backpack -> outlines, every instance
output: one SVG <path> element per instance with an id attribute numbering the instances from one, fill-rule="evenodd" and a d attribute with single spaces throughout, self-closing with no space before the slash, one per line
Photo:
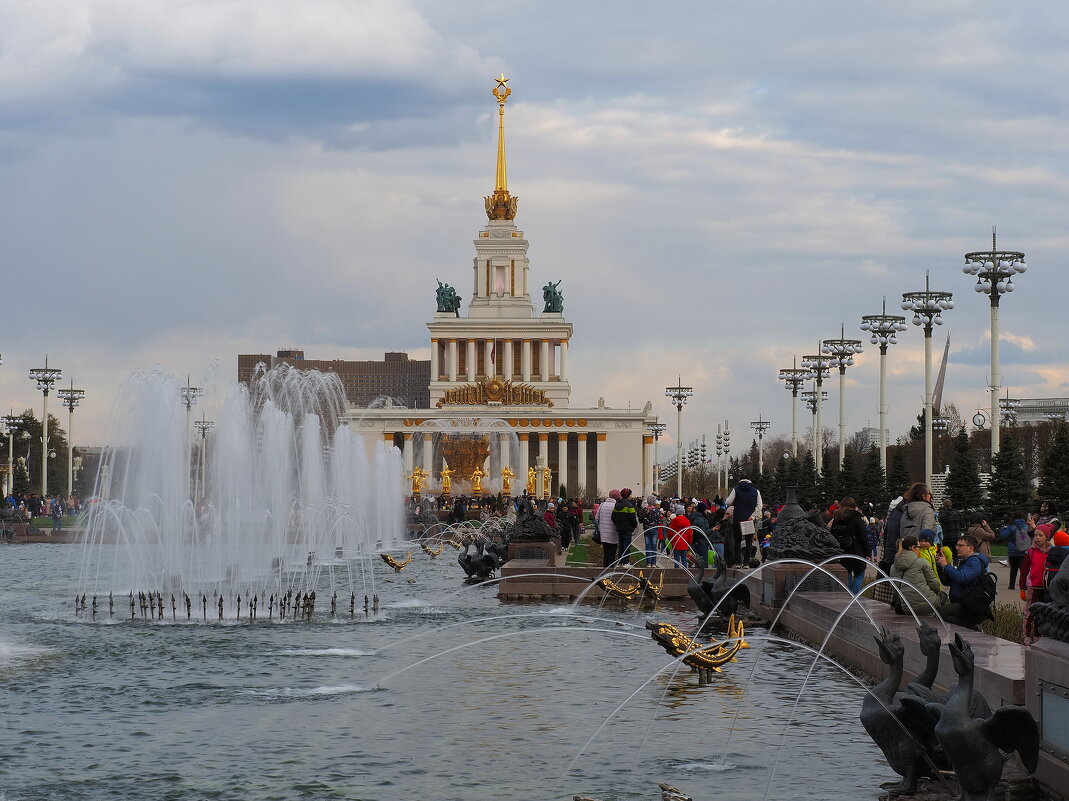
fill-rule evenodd
<path id="1" fill-rule="evenodd" d="M 1015 546 L 1018 552 L 1022 554 L 1031 547 L 1032 541 L 1027 529 L 1023 529 L 1017 528 L 1015 532 Z"/>
<path id="2" fill-rule="evenodd" d="M 994 573 L 988 570 L 964 587 L 960 601 L 964 606 L 978 613 L 982 613 L 986 618 L 995 619 L 990 609 L 997 596 L 997 580 Z"/>

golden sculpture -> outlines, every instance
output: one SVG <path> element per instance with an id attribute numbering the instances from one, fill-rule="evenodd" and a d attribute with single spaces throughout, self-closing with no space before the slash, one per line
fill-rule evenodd
<path id="1" fill-rule="evenodd" d="M 733 615 L 729 617 L 726 640 L 705 645 L 693 640 L 676 627 L 667 623 L 646 622 L 646 627 L 651 631 L 651 635 L 671 656 L 678 657 L 694 671 L 701 673 L 719 672 L 722 665 L 732 661 L 736 661 L 735 657 L 739 650 L 750 647 L 744 640 L 744 624 Z"/>
<path id="2" fill-rule="evenodd" d="M 489 220 L 512 220 L 516 217 L 518 199 L 510 195 L 507 188 L 507 177 L 504 132 L 504 108 L 511 91 L 506 85 L 509 80 L 502 75 L 496 80 L 497 86 L 491 91 L 499 106 L 499 120 L 498 143 L 495 188 L 493 195 L 484 198 L 486 211 Z"/>
<path id="3" fill-rule="evenodd" d="M 483 492 L 481 481 L 486 474 L 480 467 L 476 466 L 471 474 L 472 492 L 474 494 L 479 494 Z"/>
<path id="4" fill-rule="evenodd" d="M 481 467 L 489 456 L 490 450 L 490 440 L 486 435 L 478 434 L 449 434 L 441 437 L 438 443 L 438 450 L 455 475 L 462 481 L 471 475 L 477 465 Z"/>
<path id="5" fill-rule="evenodd" d="M 443 550 L 443 546 L 440 542 L 435 550 L 425 542 L 421 542 L 421 549 L 433 559 L 441 555 Z"/>
<path id="6" fill-rule="evenodd" d="M 380 554 L 383 561 L 395 570 L 395 572 L 399 573 L 412 562 L 412 554 L 410 550 L 405 560 L 401 561 L 396 560 L 387 553 Z"/>
<path id="7" fill-rule="evenodd" d="M 547 500 L 550 496 L 550 489 L 552 481 L 552 470 L 547 466 L 542 469 L 543 491 L 543 498 Z"/>
<path id="8" fill-rule="evenodd" d="M 659 581 L 655 586 L 640 570 L 635 584 L 628 587 L 619 585 L 607 578 L 598 579 L 595 584 L 608 595 L 626 600 L 632 600 L 641 596 L 645 596 L 652 600 L 657 600 L 664 583 L 664 571 L 659 572 Z"/>
<path id="9" fill-rule="evenodd" d="M 466 384 L 446 390 L 440 400 L 435 405 L 440 408 L 445 405 L 517 405 L 554 407 L 552 401 L 548 399 L 545 392 L 527 384 L 496 378 L 481 378 L 472 384 Z"/>
<path id="10" fill-rule="evenodd" d="M 454 471 L 448 467 L 448 464 L 443 464 L 443 467 L 441 471 L 441 480 L 442 494 L 449 495 L 451 491 L 451 477 Z"/>
<path id="11" fill-rule="evenodd" d="M 502 483 L 502 491 L 505 495 L 509 495 L 511 492 L 511 479 L 515 477 L 515 474 L 507 464 L 501 471 Z"/>
<path id="12" fill-rule="evenodd" d="M 529 467 L 526 489 L 528 495 L 534 497 L 536 494 L 536 471 L 534 467 Z"/>
<path id="13" fill-rule="evenodd" d="M 411 494 L 416 495 L 420 494 L 428 476 L 428 474 L 420 467 L 416 467 L 410 477 L 411 481 Z"/>

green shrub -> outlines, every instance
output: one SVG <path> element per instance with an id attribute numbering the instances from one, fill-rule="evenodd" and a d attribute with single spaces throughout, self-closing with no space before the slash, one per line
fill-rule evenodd
<path id="1" fill-rule="evenodd" d="M 995 620 L 988 620 L 983 622 L 980 627 L 982 632 L 1016 643 L 1023 644 L 1023 611 L 1020 605 L 1011 603 L 1007 604 L 994 603 L 992 607 L 992 612 Z"/>

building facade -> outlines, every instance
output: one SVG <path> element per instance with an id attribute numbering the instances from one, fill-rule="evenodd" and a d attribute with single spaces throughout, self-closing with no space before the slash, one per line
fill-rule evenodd
<path id="1" fill-rule="evenodd" d="M 441 491 L 443 458 L 436 444 L 451 425 L 459 436 L 470 436 L 489 420 L 506 422 L 519 441 L 515 463 L 506 466 L 517 476 L 511 491 L 519 493 L 531 468 L 550 471 L 553 495 L 562 484 L 570 494 L 600 495 L 625 486 L 645 493 L 653 487 L 653 439 L 646 427 L 656 421 L 650 402 L 636 408 L 611 408 L 601 399 L 594 408 L 571 407 L 568 361 L 573 325 L 564 318 L 561 280 L 540 283 L 532 277 L 526 235 L 515 223 L 518 201 L 508 191 L 505 156 L 504 113 L 510 90 L 502 77 L 493 92 L 500 108 L 495 190 L 484 199 L 488 222 L 476 233 L 466 314 L 461 314 L 461 299 L 453 287 L 438 281 L 436 312 L 427 324 L 431 354 L 429 366 L 429 402 L 419 408 L 352 409 L 350 425 L 400 447 L 408 475 L 420 467 L 427 476 L 424 492 Z M 493 491 L 501 489 L 501 481 L 491 474 L 484 486 Z M 532 297 L 532 286 L 540 296 L 541 312 Z M 453 492 L 465 491 L 454 483 Z"/>

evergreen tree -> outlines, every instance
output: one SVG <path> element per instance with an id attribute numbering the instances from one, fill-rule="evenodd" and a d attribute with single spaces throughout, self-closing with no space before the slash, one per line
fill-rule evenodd
<path id="1" fill-rule="evenodd" d="M 837 475 L 837 500 L 847 496 L 854 497 L 859 502 L 861 501 L 855 461 L 856 451 L 852 445 L 847 445 L 844 452 L 844 456 Z"/>
<path id="2" fill-rule="evenodd" d="M 1059 510 L 1069 507 L 1069 425 L 1060 422 L 1055 430 L 1050 447 L 1042 465 L 1042 478 L 1039 487 L 1040 498 L 1056 501 Z"/>
<path id="3" fill-rule="evenodd" d="M 802 459 L 796 472 L 797 497 L 800 502 L 818 500 L 818 491 L 815 461 L 811 451 L 807 451 Z"/>
<path id="4" fill-rule="evenodd" d="M 950 474 L 947 479 L 946 494 L 952 501 L 955 508 L 961 510 L 978 509 L 982 504 L 982 492 L 980 487 L 979 468 L 968 434 L 963 426 L 954 440 L 954 452 Z"/>
<path id="5" fill-rule="evenodd" d="M 1012 431 L 1007 431 L 1001 442 L 999 453 L 994 457 L 988 507 L 998 516 L 1026 508 L 1033 497 L 1032 487 L 1029 481 L 1018 439 Z"/>
<path id="6" fill-rule="evenodd" d="M 839 499 L 839 468 L 837 464 L 837 458 L 827 449 L 824 453 L 822 475 L 819 484 L 818 499 L 828 505 L 831 501 Z"/>
<path id="7" fill-rule="evenodd" d="M 29 493 L 30 485 L 29 476 L 22 461 L 17 458 L 14 464 L 14 475 L 12 485 L 12 490 L 15 495 L 24 496 Z"/>
<path id="8" fill-rule="evenodd" d="M 877 509 L 884 510 L 889 502 L 885 474 L 880 462 L 880 454 L 877 445 L 871 445 L 865 455 L 858 483 L 860 496 L 857 500 L 871 502 Z"/>
<path id="9" fill-rule="evenodd" d="M 887 479 L 887 487 L 888 493 L 892 498 L 897 497 L 907 489 L 911 483 L 910 476 L 906 464 L 904 448 L 899 445 L 890 450 L 891 456 Z"/>

